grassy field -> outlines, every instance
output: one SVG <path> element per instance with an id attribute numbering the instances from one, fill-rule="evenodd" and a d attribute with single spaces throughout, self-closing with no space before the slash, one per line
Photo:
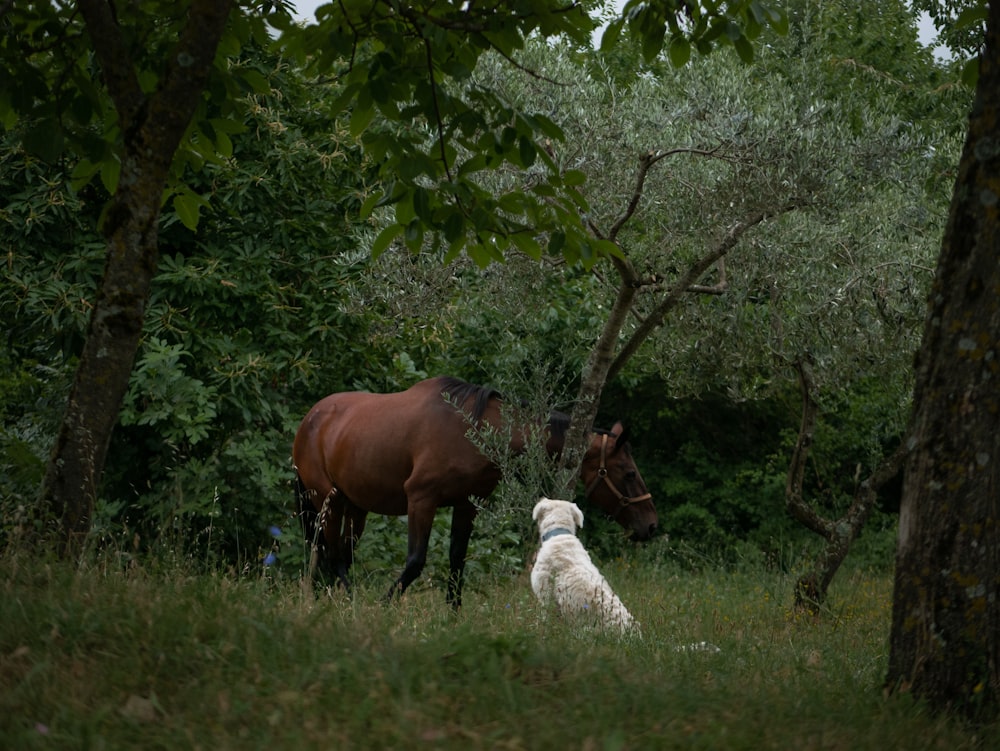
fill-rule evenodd
<path id="1" fill-rule="evenodd" d="M 472 581 L 462 613 L 449 612 L 439 588 L 426 583 L 389 607 L 378 600 L 392 578 L 362 586 L 352 601 L 339 593 L 308 596 L 296 581 L 185 573 L 180 568 L 151 564 L 125 571 L 95 564 L 79 569 L 7 555 L 0 604 L 0 747 L 15 749 L 392 749 L 415 748 L 496 749 L 954 749 L 1000 747 L 998 728 L 973 729 L 933 716 L 906 698 L 885 698 L 880 687 L 885 672 L 891 593 L 889 576 L 843 573 L 833 588 L 829 610 L 816 620 L 789 612 L 791 578 L 774 572 L 692 573 L 667 565 L 641 568 L 624 558 L 601 566 L 643 626 L 643 638 L 626 640 L 572 626 L 539 609 L 525 577 L 497 582 Z M 719 654 L 679 652 L 676 647 L 705 639 L 722 648 Z"/>

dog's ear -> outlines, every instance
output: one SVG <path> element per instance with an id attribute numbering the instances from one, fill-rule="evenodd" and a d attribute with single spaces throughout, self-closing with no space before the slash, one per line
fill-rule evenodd
<path id="1" fill-rule="evenodd" d="M 584 517 L 582 512 L 580 508 L 574 503 L 571 504 L 571 509 L 573 517 L 577 525 L 577 528 L 582 528 L 584 521 Z"/>
<path id="2" fill-rule="evenodd" d="M 532 515 L 532 519 L 536 521 L 538 520 L 540 516 L 547 506 L 549 502 L 549 499 L 545 497 L 541 497 L 534 507 Z"/>

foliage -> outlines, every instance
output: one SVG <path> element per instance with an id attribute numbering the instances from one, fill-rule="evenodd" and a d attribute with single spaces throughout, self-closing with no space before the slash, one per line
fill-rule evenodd
<path id="1" fill-rule="evenodd" d="M 302 29 L 276 18 L 283 31 L 282 48 L 316 74 L 339 82 L 343 89 L 330 111 L 350 110 L 350 133 L 361 137 L 366 152 L 378 166 L 386 185 L 365 204 L 363 212 L 390 205 L 395 215 L 372 244 L 376 257 L 399 237 L 411 251 L 419 251 L 427 240 L 433 249 L 444 248 L 448 261 L 464 250 L 480 265 L 503 260 L 509 249 L 539 259 L 544 252 L 589 267 L 600 257 L 617 252 L 614 244 L 589 235 L 579 213 L 589 211 L 580 193 L 581 173 L 557 169 L 541 141 L 562 139 L 562 128 L 541 111 L 517 107 L 495 87 L 478 85 L 472 74 L 487 51 L 511 62 L 530 39 L 562 39 L 578 48 L 589 46 L 595 23 L 590 14 L 599 3 L 531 2 L 506 3 L 504 15 L 478 5 L 441 0 L 416 6 L 386 2 L 338 2 L 319 7 L 316 24 Z M 651 57 L 658 52 L 667 25 L 674 40 L 694 40 L 706 50 L 725 38 L 745 54 L 762 24 L 781 25 L 782 15 L 761 3 L 740 1 L 721 8 L 715 3 L 666 3 L 629 8 L 628 27 Z M 501 191 L 482 185 L 480 174 L 507 167 L 529 169 L 537 164 L 539 180 L 530 186 L 512 185 Z M 612 23 L 605 43 L 613 45 L 625 20 Z"/>
<path id="2" fill-rule="evenodd" d="M 952 53 L 962 59 L 976 58 L 983 47 L 987 7 L 986 0 L 913 0 L 913 7 L 929 14 L 939 35 L 938 40 L 949 48 Z"/>
<path id="3" fill-rule="evenodd" d="M 97 180 L 109 194 L 114 194 L 121 168 L 122 149 L 121 116 L 99 78 L 99 67 L 83 15 L 71 3 L 41 1 L 5 8 L 0 18 L 0 93 L 0 126 L 19 135 L 27 152 L 50 163 L 71 159 L 75 188 Z M 237 53 L 243 45 L 264 45 L 270 40 L 264 13 L 287 14 L 287 2 L 250 0 L 236 5 L 221 43 L 207 92 L 172 166 L 170 180 L 165 193 L 181 221 L 194 228 L 203 201 L 187 182 L 189 172 L 232 156 L 231 135 L 240 129 L 239 101 L 249 92 L 267 93 L 266 75 L 253 64 L 233 64 L 226 58 Z M 148 94 L 161 86 L 162 61 L 169 53 L 185 24 L 190 0 L 181 4 L 147 0 L 128 5 L 114 20 L 143 92 Z"/>
<path id="4" fill-rule="evenodd" d="M 824 388 L 856 378 L 884 377 L 902 404 L 908 394 L 907 369 L 947 200 L 947 184 L 959 143 L 964 92 L 938 88 L 947 78 L 916 41 L 912 15 L 899 11 L 893 21 L 909 35 L 902 47 L 884 48 L 859 14 L 798 20 L 787 38 L 771 40 L 747 74 L 713 58 L 700 61 L 698 69 L 664 70 L 623 86 L 607 63 L 565 47 L 529 45 L 522 55 L 523 65 L 543 76 L 514 78 L 488 58 L 476 74 L 483 86 L 496 87 L 523 106 L 559 113 L 568 140 L 548 145 L 556 164 L 588 175 L 580 189 L 589 204 L 588 222 L 606 233 L 633 200 L 635 171 L 640 155 L 673 153 L 666 166 L 647 177 L 639 212 L 619 236 L 619 245 L 643 276 L 635 318 L 647 318 L 679 273 L 729 226 L 757 209 L 794 210 L 763 224 L 726 259 L 724 274 L 709 276 L 704 286 L 722 293 L 711 297 L 691 295 L 622 376 L 637 379 L 655 370 L 668 380 L 673 395 L 726 390 L 735 398 L 760 397 L 791 381 L 782 364 L 807 349 L 821 362 Z M 553 264 L 511 263 L 479 273 L 461 266 L 435 272 L 433 254 L 423 263 L 389 262 L 379 267 L 398 281 L 400 310 L 417 296 L 426 327 L 439 315 L 471 323 L 457 335 L 499 342 L 501 352 L 523 351 L 535 336 L 560 341 L 559 357 L 576 359 L 590 348 L 614 293 L 615 279 Z M 503 178 L 529 185 L 538 177 L 530 170 Z M 489 310 L 477 303 L 477 289 L 490 295 Z M 551 349 L 523 361 L 551 362 Z"/>
<path id="5" fill-rule="evenodd" d="M 890 582 L 883 576 L 854 575 L 836 584 L 829 610 L 819 619 L 797 619 L 781 601 L 791 578 L 757 571 L 685 573 L 667 563 L 641 568 L 630 558 L 599 564 L 644 627 L 642 640 L 620 642 L 599 633 L 576 632 L 538 607 L 524 578 L 500 580 L 471 596 L 461 614 L 451 613 L 437 590 L 415 590 L 391 608 L 375 602 L 383 588 L 364 589 L 353 599 L 303 596 L 297 583 L 276 582 L 255 569 L 254 576 L 192 575 L 188 568 L 150 561 L 123 569 L 111 560 L 72 570 L 26 558 L 5 558 L 1 598 L 0 732 L 17 748 L 80 747 L 99 741 L 115 747 L 246 746 L 356 749 L 413 745 L 414 740 L 446 749 L 491 749 L 499 747 L 804 747 L 822 738 L 825 745 L 865 749 L 907 746 L 959 749 L 996 746 L 996 725 L 974 728 L 931 716 L 907 697 L 883 698 L 880 690 Z M 704 640 L 719 645 L 721 654 L 676 652 L 676 647 Z"/>
<path id="6" fill-rule="evenodd" d="M 689 300 L 622 374 L 619 392 L 607 396 L 599 425 L 622 417 L 631 427 L 640 465 L 674 541 L 700 553 L 725 544 L 727 561 L 745 554 L 744 540 L 785 562 L 799 541 L 788 532 L 781 495 L 785 454 L 797 416 L 788 403 L 784 358 L 809 348 L 823 366 L 824 405 L 832 426 L 869 407 L 869 420 L 829 434 L 831 448 L 817 457 L 825 502 L 835 505 L 849 489 L 855 467 L 892 442 L 909 393 L 908 360 L 947 194 L 964 97 L 916 43 L 911 16 L 898 4 L 881 4 L 877 26 L 867 22 L 871 9 L 845 3 L 820 13 L 815 4 L 790 5 L 788 36 L 762 35 L 753 67 L 734 69 L 728 56 L 697 58 L 681 72 L 654 58 L 639 79 L 626 82 L 623 59 L 589 54 L 584 45 L 498 37 L 527 73 L 514 75 L 506 61 L 482 51 L 494 42 L 436 30 L 459 59 L 476 59 L 475 72 L 441 65 L 441 85 L 457 115 L 472 102 L 468 133 L 455 125 L 455 158 L 472 160 L 485 143 L 496 171 L 463 174 L 492 200 L 523 191 L 547 205 L 607 228 L 629 201 L 636 156 L 647 150 L 681 148 L 650 181 L 642 210 L 621 241 L 648 281 L 636 314 L 643 317 L 674 275 L 740 213 L 763 204 L 802 203 L 793 213 L 767 223 L 727 261 L 727 294 Z M 539 411 L 569 403 L 610 301 L 603 267 L 568 264 L 562 254 L 506 253 L 507 263 L 480 267 L 490 243 L 443 266 L 452 246 L 424 244 L 420 255 L 393 244 L 372 264 L 368 252 L 386 226 L 412 211 L 431 234 L 460 204 L 428 180 L 441 178 L 431 112 L 394 113 L 383 91 L 367 111 L 346 98 L 395 84 L 388 67 L 364 82 L 356 71 L 411 61 L 398 86 L 431 86 L 417 55 L 431 28 L 397 18 L 410 36 L 359 42 L 352 66 L 334 55 L 318 59 L 319 29 L 285 30 L 291 61 L 257 51 L 226 63 L 244 97 L 223 101 L 215 87 L 184 150 L 184 189 L 175 186 L 162 227 L 160 268 L 96 520 L 102 536 L 216 554 L 242 565 L 273 546 L 269 526 L 288 528 L 283 514 L 291 498 L 287 449 L 298 420 L 315 398 L 342 388 L 401 389 L 427 374 L 450 373 L 493 385 Z M 32 497 L 101 272 L 103 247 L 94 230 L 115 170 L 96 156 L 73 162 L 77 125 L 66 120 L 65 160 L 49 165 L 8 139 L 3 152 L 2 248 L 10 271 L 0 286 L 0 309 L 10 331 L 3 440 L 10 504 Z M 542 482 L 536 466 L 503 487 L 480 522 L 484 543 L 473 559 L 501 572 L 516 564 L 516 545 L 491 547 L 492 536 L 532 540 L 532 526 L 515 514 Z M 398 520 L 372 519 L 361 551 L 376 565 L 398 569 L 404 545 Z M 684 427 L 689 396 L 711 400 L 719 422 L 688 435 Z M 762 424 L 741 446 L 722 452 L 715 440 L 751 416 Z M 589 519 L 598 550 L 618 551 L 617 533 Z M 533 188 L 558 178 L 573 200 L 554 203 Z M 560 132 L 536 131 L 514 113 L 542 112 Z M 303 562 L 284 537 L 279 554 L 293 570 Z M 447 204 L 428 222 L 420 194 Z M 433 538 L 443 546 L 449 522 L 442 518 Z M 402 168 L 395 187 L 385 187 L 395 164 Z M 400 198 L 376 211 L 380 195 Z M 320 27 L 335 27 L 333 6 Z"/>
<path id="7" fill-rule="evenodd" d="M 145 332 L 114 441 L 97 525 L 100 532 L 162 538 L 183 546 L 210 536 L 216 549 L 234 557 L 252 554 L 269 524 L 281 523 L 290 497 L 289 439 L 303 411 L 322 393 L 347 387 L 380 356 L 367 345 L 365 315 L 349 312 L 348 291 L 366 258 L 354 249 L 361 229 L 353 219 L 366 189 L 365 171 L 356 149 L 329 130 L 329 122 L 300 74 L 273 66 L 267 95 L 253 94 L 245 101 L 246 119 L 232 136 L 233 160 L 210 165 L 189 185 L 207 199 L 202 230 L 196 237 L 174 213 L 166 215 L 161 232 L 162 260 L 146 319 Z M 73 178 L 15 149 L 5 153 L 13 186 L 5 207 L 3 243 L 11 274 L 5 280 L 0 299 L 17 363 L 37 358 L 48 367 L 66 368 L 80 345 L 95 279 L 99 275 L 103 245 L 91 232 L 106 196 L 95 186 L 76 187 Z M 40 462 L 47 447 L 42 439 L 33 447 Z M 18 490 L 19 496 L 31 495 L 34 481 Z M 44 341 L 62 345 L 39 350 Z"/>
<path id="8" fill-rule="evenodd" d="M 602 49 L 611 49 L 617 42 L 623 28 L 627 29 L 631 41 L 639 46 L 647 64 L 658 57 L 665 47 L 671 64 L 678 68 L 688 64 L 693 48 L 705 56 L 716 46 L 730 45 L 745 64 L 754 60 L 754 42 L 765 28 L 772 27 L 779 35 L 787 32 L 788 20 L 781 9 L 770 3 L 756 2 L 737 2 L 722 4 L 715 2 L 686 2 L 682 0 L 668 0 L 656 3 L 629 0 L 623 6 L 621 18 L 611 21 L 602 38 Z"/>
<path id="9" fill-rule="evenodd" d="M 784 511 L 785 472 L 798 421 L 798 400 L 786 362 L 806 350 L 821 364 L 823 421 L 815 445 L 816 480 L 806 491 L 824 509 L 835 513 L 852 494 L 859 466 L 867 473 L 898 443 L 910 402 L 910 363 L 944 217 L 967 97 L 917 42 L 913 14 L 902 4 L 880 4 L 878 23 L 873 25 L 868 6 L 824 10 L 813 4 L 792 15 L 789 34 L 769 40 L 749 70 L 735 70 L 714 58 L 699 61 L 697 70 L 662 68 L 624 86 L 607 63 L 567 47 L 527 45 L 522 64 L 544 77 L 513 78 L 488 57 L 475 75 L 522 105 L 560 113 L 568 139 L 549 145 L 556 163 L 585 173 L 590 223 L 606 228 L 618 219 L 631 198 L 636 161 L 640 154 L 677 149 L 668 169 L 647 178 L 643 209 L 622 235 L 622 248 L 650 280 L 635 317 L 643 318 L 685 265 L 730 222 L 763 203 L 794 202 L 796 210 L 762 225 L 726 261 L 720 295 L 691 295 L 604 396 L 603 420 L 622 418 L 632 427 L 640 467 L 658 502 L 661 518 L 675 540 L 730 561 L 755 549 L 782 567 L 809 548 Z M 550 395 L 573 394 L 579 367 L 598 332 L 615 286 L 602 272 L 586 274 L 557 264 L 513 261 L 481 271 L 461 261 L 441 270 L 433 253 L 415 259 L 387 252 L 372 269 L 382 288 L 397 289 L 392 331 L 405 310 L 420 312 L 420 327 L 451 341 L 445 363 L 516 393 L 535 393 L 535 382 L 547 381 Z M 889 565 L 893 521 L 877 515 L 861 544 L 866 563 Z M 434 373 L 440 350 L 427 350 L 417 367 Z M 618 547 L 612 533 L 591 538 L 605 553 Z M 516 178 L 530 185 L 531 170 Z M 720 435 L 733 445 L 721 451 Z"/>

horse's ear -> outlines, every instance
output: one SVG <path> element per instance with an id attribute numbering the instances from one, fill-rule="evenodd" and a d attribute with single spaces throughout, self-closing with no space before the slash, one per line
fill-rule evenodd
<path id="1" fill-rule="evenodd" d="M 579 507 L 574 503 L 570 505 L 572 505 L 572 514 L 578 528 L 582 528 L 584 521 L 583 513 Z"/>
<path id="2" fill-rule="evenodd" d="M 615 437 L 616 441 L 616 448 L 620 449 L 628 442 L 629 436 L 629 432 L 620 421 L 615 423 L 612 429 L 612 433 Z"/>

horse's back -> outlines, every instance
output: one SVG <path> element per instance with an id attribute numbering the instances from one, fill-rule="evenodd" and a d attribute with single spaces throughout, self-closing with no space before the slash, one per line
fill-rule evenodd
<path id="1" fill-rule="evenodd" d="M 482 472 L 487 463 L 465 436 L 469 424 L 441 394 L 450 380 L 433 378 L 418 383 L 403 392 L 380 394 L 364 392 L 343 392 L 330 395 L 319 401 L 307 414 L 300 425 L 293 447 L 293 459 L 305 486 L 324 496 L 335 485 L 354 502 L 367 510 L 389 515 L 407 514 L 407 488 L 439 492 L 441 502 L 450 503 L 480 490 L 479 485 L 467 491 L 471 474 Z"/>

